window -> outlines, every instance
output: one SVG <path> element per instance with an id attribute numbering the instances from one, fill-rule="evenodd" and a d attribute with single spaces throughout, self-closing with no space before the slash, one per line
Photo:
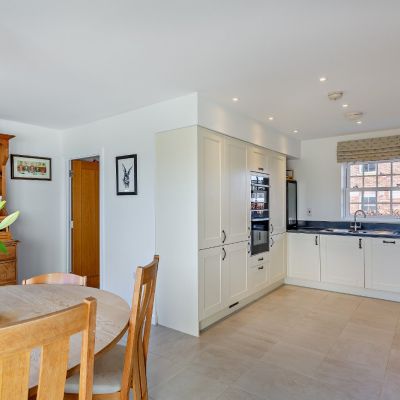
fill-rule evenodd
<path id="1" fill-rule="evenodd" d="M 400 218 L 400 160 L 394 161 L 371 162 L 365 163 L 352 163 L 344 164 L 344 174 L 346 183 L 344 192 L 345 196 L 345 216 L 349 217 L 353 215 L 357 210 L 361 209 L 365 211 L 368 217 L 393 218 Z"/>

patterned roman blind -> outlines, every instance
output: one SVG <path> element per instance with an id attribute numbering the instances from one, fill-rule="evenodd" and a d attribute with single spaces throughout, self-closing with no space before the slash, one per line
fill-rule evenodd
<path id="1" fill-rule="evenodd" d="M 400 135 L 392 136 L 357 140 L 346 141 L 337 143 L 337 163 L 357 162 L 376 161 L 400 159 Z"/>

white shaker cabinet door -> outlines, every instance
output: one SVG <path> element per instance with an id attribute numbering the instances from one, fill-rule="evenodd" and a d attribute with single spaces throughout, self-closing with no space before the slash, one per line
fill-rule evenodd
<path id="1" fill-rule="evenodd" d="M 227 264 L 225 260 L 226 256 L 221 247 L 208 249 L 199 251 L 199 320 L 202 320 L 222 310 L 225 306 L 228 292 L 227 281 Z"/>
<path id="2" fill-rule="evenodd" d="M 222 204 L 222 216 L 223 244 L 227 244 L 239 242 L 247 240 L 249 235 L 248 217 L 250 197 L 250 186 L 246 169 L 247 151 L 246 144 L 241 141 L 233 139 L 224 139 L 224 157 L 223 180 L 222 185 L 223 189 Z"/>
<path id="3" fill-rule="evenodd" d="M 222 181 L 223 145 L 224 140 L 222 136 L 203 129 L 199 134 L 199 187 L 198 191 L 199 203 L 199 248 L 204 249 L 221 245 L 225 234 L 222 225 Z M 197 212 L 194 208 L 193 212 Z"/>
<path id="4" fill-rule="evenodd" d="M 272 235 L 286 232 L 286 158 L 282 155 L 271 152 L 268 156 L 269 163 L 270 183 L 270 232 Z"/>
<path id="5" fill-rule="evenodd" d="M 367 243 L 366 247 L 365 264 L 365 275 L 366 283 L 365 287 L 371 289 L 382 290 L 396 292 L 400 292 L 400 240 L 391 238 L 370 238 Z"/>
<path id="6" fill-rule="evenodd" d="M 268 162 L 267 151 L 260 147 L 255 146 L 247 145 L 247 169 L 251 172 L 255 172 L 268 173 Z"/>
<path id="7" fill-rule="evenodd" d="M 365 238 L 350 236 L 321 235 L 321 281 L 329 283 L 357 287 L 364 287 L 364 252 Z"/>
<path id="8" fill-rule="evenodd" d="M 320 235 L 297 233 L 287 233 L 288 259 L 288 277 L 304 280 L 319 281 L 321 280 L 320 269 Z"/>
<path id="9" fill-rule="evenodd" d="M 269 281 L 271 284 L 276 282 L 286 277 L 287 261 L 286 235 L 287 234 L 281 234 L 279 235 L 275 235 L 270 238 L 270 260 L 269 277 Z"/>

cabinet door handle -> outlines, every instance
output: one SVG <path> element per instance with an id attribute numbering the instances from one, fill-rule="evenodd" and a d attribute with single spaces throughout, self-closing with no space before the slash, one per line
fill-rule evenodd
<path id="1" fill-rule="evenodd" d="M 222 238 L 222 243 L 225 243 L 227 236 L 225 230 L 222 230 L 223 240 Z"/>
<path id="2" fill-rule="evenodd" d="M 272 237 L 271 239 L 271 248 L 272 248 L 274 244 L 274 240 Z"/>
<path id="3" fill-rule="evenodd" d="M 270 233 L 272 234 L 274 230 L 274 227 L 272 223 L 271 222 L 270 229 Z"/>
<path id="4" fill-rule="evenodd" d="M 383 240 L 383 243 L 386 244 L 396 244 L 396 241 L 391 241 Z"/>
<path id="5" fill-rule="evenodd" d="M 257 259 L 259 260 L 257 261 L 263 261 L 265 259 L 262 257 Z"/>
<path id="6" fill-rule="evenodd" d="M 222 259 L 223 260 L 225 260 L 227 254 L 225 249 L 223 248 L 222 247 L 223 254 L 224 252 Z"/>
<path id="7" fill-rule="evenodd" d="M 316 234 L 315 239 L 315 245 L 318 246 L 318 237 Z"/>
<path id="8" fill-rule="evenodd" d="M 362 238 L 359 238 L 359 249 L 362 249 Z"/>
<path id="9" fill-rule="evenodd" d="M 260 167 L 258 167 L 259 172 L 260 171 L 264 171 L 264 168 Z"/>
<path id="10" fill-rule="evenodd" d="M 264 268 L 264 266 L 260 266 L 259 268 L 258 266 L 258 270 L 263 270 Z"/>

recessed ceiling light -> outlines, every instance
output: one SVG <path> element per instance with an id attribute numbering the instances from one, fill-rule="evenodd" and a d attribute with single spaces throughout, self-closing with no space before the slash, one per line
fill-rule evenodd
<path id="1" fill-rule="evenodd" d="M 356 123 L 360 125 L 361 123 L 362 125 L 362 121 L 360 120 L 359 119 Z"/>
<path id="2" fill-rule="evenodd" d="M 320 83 L 321 82 L 323 82 L 327 81 L 327 77 L 323 76 L 319 78 Z"/>
<path id="3" fill-rule="evenodd" d="M 342 107 L 344 108 L 348 108 L 349 105 L 347 104 L 343 104 Z"/>
<path id="4" fill-rule="evenodd" d="M 235 97 L 233 97 L 232 100 L 234 102 L 238 102 L 239 100 L 239 98 Z"/>
<path id="5" fill-rule="evenodd" d="M 299 133 L 299 130 L 295 129 L 297 130 L 293 130 L 293 134 L 294 132 L 295 134 Z"/>
<path id="6" fill-rule="evenodd" d="M 269 116 L 268 118 L 271 122 L 272 120 L 273 122 L 274 118 L 273 116 Z"/>

